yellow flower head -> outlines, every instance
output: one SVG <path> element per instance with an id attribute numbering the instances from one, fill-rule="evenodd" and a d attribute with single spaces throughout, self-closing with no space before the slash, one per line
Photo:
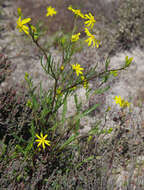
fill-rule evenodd
<path id="1" fill-rule="evenodd" d="M 34 40 L 37 40 L 39 36 L 39 35 L 35 26 L 31 25 L 30 24 L 31 32 L 32 37 L 33 35 Z"/>
<path id="2" fill-rule="evenodd" d="M 130 105 L 130 103 L 129 102 L 124 100 L 123 98 L 122 100 L 120 95 L 119 97 L 115 96 L 115 99 L 114 99 L 116 103 L 117 104 L 121 105 L 119 106 L 123 108 L 131 106 Z"/>
<path id="3" fill-rule="evenodd" d="M 71 40 L 71 42 L 77 42 L 75 41 L 79 40 L 80 33 L 74 35 L 72 35 Z"/>
<path id="4" fill-rule="evenodd" d="M 82 74 L 81 79 L 83 82 L 83 86 L 84 88 L 88 88 L 88 83 L 84 76 Z"/>
<path id="5" fill-rule="evenodd" d="M 128 57 L 127 55 L 125 58 L 125 66 L 127 67 L 132 63 L 133 57 L 129 58 Z"/>
<path id="6" fill-rule="evenodd" d="M 38 139 L 34 141 L 38 142 L 40 143 L 36 146 L 38 147 L 42 145 L 43 149 L 45 149 L 45 144 L 48 146 L 50 146 L 50 141 L 46 140 L 46 138 L 48 135 L 43 136 L 42 132 L 40 133 L 40 137 L 37 133 L 36 136 Z"/>
<path id="7" fill-rule="evenodd" d="M 75 66 L 73 63 L 72 68 L 72 69 L 76 71 L 77 76 L 79 76 L 79 74 L 83 74 L 82 70 L 83 70 L 85 69 L 81 68 L 79 64 L 75 64 Z"/>
<path id="8" fill-rule="evenodd" d="M 61 70 L 62 72 L 64 70 L 64 66 L 62 64 L 60 68 Z"/>
<path id="9" fill-rule="evenodd" d="M 32 25 L 31 24 L 31 29 L 33 33 L 37 32 L 36 28 Z"/>
<path id="10" fill-rule="evenodd" d="M 18 16 L 22 16 L 22 13 L 21 8 L 17 8 L 17 10 Z"/>
<path id="11" fill-rule="evenodd" d="M 22 16 L 20 16 L 17 21 L 17 27 L 21 33 L 22 31 L 25 32 L 28 36 L 29 34 L 29 30 L 28 26 L 24 25 L 31 21 L 31 18 L 27 18 L 22 20 L 21 17 Z"/>
<path id="12" fill-rule="evenodd" d="M 111 73 L 114 77 L 118 76 L 118 71 L 110 71 L 110 75 Z"/>
<path id="13" fill-rule="evenodd" d="M 82 74 L 81 79 L 81 80 L 85 80 L 85 78 Z"/>
<path id="14" fill-rule="evenodd" d="M 81 12 L 81 10 L 79 9 L 73 9 L 71 5 L 68 7 L 68 10 L 72 11 L 74 14 L 84 19 L 85 17 Z"/>
<path id="15" fill-rule="evenodd" d="M 27 107 L 32 108 L 32 104 L 33 105 L 31 101 L 29 99 L 26 104 Z"/>
<path id="16" fill-rule="evenodd" d="M 115 100 L 114 98 L 116 104 L 119 104 L 121 107 L 122 101 L 121 96 L 117 97 L 119 96 L 115 96 Z"/>
<path id="17" fill-rule="evenodd" d="M 94 48 L 96 45 L 98 49 L 99 46 L 99 43 L 96 39 L 94 35 L 93 35 L 89 32 L 88 28 L 85 28 L 85 33 L 87 34 L 88 38 L 85 40 L 88 44 L 88 46 L 91 46 L 91 44 Z M 94 45 L 92 45 L 92 44 L 93 44 Z"/>
<path id="18" fill-rule="evenodd" d="M 24 76 L 25 80 L 28 80 L 29 75 L 26 71 L 25 73 L 25 78 Z"/>
<path id="19" fill-rule="evenodd" d="M 128 107 L 130 106 L 130 104 L 128 101 L 124 101 L 123 99 L 122 103 L 122 107 L 125 107 L 123 108 Z"/>
<path id="20" fill-rule="evenodd" d="M 93 15 L 90 13 L 89 14 L 85 14 L 85 19 L 87 19 L 87 21 L 85 21 L 85 26 L 88 27 L 93 28 L 95 22 L 96 22 Z"/>
<path id="21" fill-rule="evenodd" d="M 61 88 L 58 88 L 56 92 L 57 92 L 57 95 L 60 95 L 61 93 Z"/>
<path id="22" fill-rule="evenodd" d="M 74 91 L 75 89 L 76 91 L 76 86 L 70 89 Z"/>
<path id="23" fill-rule="evenodd" d="M 50 6 L 48 7 L 47 8 L 47 12 L 46 16 L 52 16 L 57 14 L 57 11 L 56 13 L 55 8 L 53 8 Z"/>

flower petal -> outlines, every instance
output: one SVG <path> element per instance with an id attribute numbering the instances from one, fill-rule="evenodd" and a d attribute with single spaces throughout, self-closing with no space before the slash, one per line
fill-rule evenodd
<path id="1" fill-rule="evenodd" d="M 43 137 L 43 135 L 41 131 L 40 135 L 42 139 Z"/>
<path id="2" fill-rule="evenodd" d="M 27 18 L 22 20 L 22 24 L 25 24 L 31 21 L 31 18 Z"/>
<path id="3" fill-rule="evenodd" d="M 38 147 L 43 143 L 41 142 L 36 146 Z"/>
<path id="4" fill-rule="evenodd" d="M 37 133 L 36 136 L 38 139 L 42 139 L 41 138 Z"/>
<path id="5" fill-rule="evenodd" d="M 45 138 L 49 135 L 46 135 L 42 138 L 45 139 L 47 139 Z"/>

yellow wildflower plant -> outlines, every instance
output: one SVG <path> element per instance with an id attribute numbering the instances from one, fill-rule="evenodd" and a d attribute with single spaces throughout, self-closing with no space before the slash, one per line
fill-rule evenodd
<path id="1" fill-rule="evenodd" d="M 77 34 L 73 35 L 72 34 L 71 41 L 71 42 L 75 42 L 79 40 L 80 33 Z"/>
<path id="2" fill-rule="evenodd" d="M 83 74 L 82 70 L 85 70 L 79 66 L 81 65 L 79 64 L 72 64 L 72 69 L 76 71 L 76 75 L 79 76 L 79 74 Z"/>
<path id="3" fill-rule="evenodd" d="M 20 15 L 17 21 L 17 27 L 19 30 L 19 32 L 23 32 L 22 31 L 28 35 L 29 35 L 29 27 L 24 24 L 26 24 L 30 22 L 31 20 L 31 18 L 27 18 L 22 20 Z"/>
<path id="4" fill-rule="evenodd" d="M 89 44 L 87 45 L 90 46 L 92 45 L 93 47 L 97 46 L 97 49 L 99 47 L 99 43 L 98 40 L 96 40 L 95 36 L 89 32 L 88 28 L 85 28 L 85 33 L 86 33 L 88 37 L 85 41 Z"/>
<path id="5" fill-rule="evenodd" d="M 55 8 L 53 8 L 50 6 L 48 7 L 47 8 L 47 12 L 46 16 L 52 16 L 57 14 L 57 10 L 56 12 Z"/>
<path id="6" fill-rule="evenodd" d="M 80 17 L 84 19 L 85 17 L 83 13 L 82 14 L 80 9 L 73 9 L 71 5 L 68 7 L 68 10 L 72 11 L 75 15 Z"/>
<path id="7" fill-rule="evenodd" d="M 45 149 L 45 144 L 48 146 L 50 146 L 50 141 L 46 140 L 46 139 L 48 135 L 43 136 L 42 132 L 40 133 L 40 137 L 37 133 L 36 136 L 38 139 L 34 141 L 38 142 L 37 148 L 38 146 L 39 148 L 42 144 L 43 149 Z"/>
<path id="8" fill-rule="evenodd" d="M 121 105 L 119 106 L 123 108 L 131 106 L 130 105 L 130 103 L 129 102 L 124 100 L 124 99 L 121 98 L 121 96 L 117 97 L 119 96 L 115 96 L 115 100 L 114 98 L 116 104 L 117 104 Z"/>
<path id="9" fill-rule="evenodd" d="M 89 14 L 85 14 L 85 19 L 86 19 L 88 20 L 84 22 L 86 27 L 90 27 L 92 29 L 94 25 L 95 21 L 96 22 L 93 15 L 90 13 Z"/>

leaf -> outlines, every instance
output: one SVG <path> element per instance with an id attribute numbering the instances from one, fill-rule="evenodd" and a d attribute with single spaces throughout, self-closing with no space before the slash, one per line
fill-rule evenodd
<path id="1" fill-rule="evenodd" d="M 30 139 L 27 146 L 26 147 L 24 151 L 24 153 L 25 157 L 29 155 L 27 154 L 30 154 L 30 150 L 31 151 L 33 147 L 33 142 L 34 144 L 33 139 Z"/>
<path id="2" fill-rule="evenodd" d="M 108 67 L 110 63 L 110 61 L 107 57 L 105 64 L 105 71 L 107 72 L 108 71 Z"/>
<path id="3" fill-rule="evenodd" d="M 110 86 L 107 86 L 107 87 L 99 89 L 97 89 L 92 93 L 95 94 L 102 94 L 106 91 L 110 89 Z"/>
<path id="4" fill-rule="evenodd" d="M 35 135 L 35 128 L 34 121 L 32 121 L 30 130 L 29 130 L 31 134 L 33 139 L 34 139 Z"/>
<path id="5" fill-rule="evenodd" d="M 77 110 L 79 112 L 82 106 L 82 103 L 78 103 L 78 99 L 77 94 L 74 94 L 74 99 Z"/>
<path id="6" fill-rule="evenodd" d="M 91 113 L 93 111 L 100 105 L 98 104 L 96 104 L 90 108 L 86 110 L 82 113 L 79 113 L 75 118 L 76 121 Z"/>
<path id="7" fill-rule="evenodd" d="M 65 99 L 63 103 L 63 107 L 62 118 L 62 125 L 65 121 L 65 117 L 67 112 L 67 99 Z"/>
<path id="8" fill-rule="evenodd" d="M 90 161 L 94 159 L 94 156 L 91 156 L 85 159 L 80 163 L 76 166 L 76 169 L 81 166 L 81 165 Z"/>
<path id="9" fill-rule="evenodd" d="M 17 151 L 23 154 L 25 154 L 24 149 L 21 147 L 23 146 L 17 145 L 15 147 Z"/>
<path id="10" fill-rule="evenodd" d="M 5 154 L 6 153 L 7 145 L 5 145 L 1 140 L 0 143 L 0 160 L 2 160 L 2 158 Z"/>
<path id="11" fill-rule="evenodd" d="M 65 148 L 67 146 L 73 141 L 76 139 L 77 135 L 71 135 L 73 136 L 69 137 L 68 141 L 67 139 L 66 141 L 60 148 L 59 150 L 61 150 Z"/>
<path id="12" fill-rule="evenodd" d="M 128 57 L 127 55 L 125 58 L 125 67 L 127 67 L 132 63 L 133 57 L 129 58 Z"/>
<path id="13" fill-rule="evenodd" d="M 98 126 L 100 125 L 101 121 L 100 121 L 96 123 L 95 127 L 91 129 L 88 133 L 89 135 L 93 135 L 98 134 L 99 130 L 99 127 Z"/>

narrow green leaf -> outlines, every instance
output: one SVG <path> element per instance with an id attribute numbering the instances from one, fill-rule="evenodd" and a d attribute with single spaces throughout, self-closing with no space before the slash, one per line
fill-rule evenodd
<path id="1" fill-rule="evenodd" d="M 108 71 L 108 67 L 110 63 L 110 61 L 107 57 L 105 64 L 105 68 L 106 72 Z"/>
<path id="2" fill-rule="evenodd" d="M 69 138 L 66 142 L 65 141 L 63 145 L 61 145 L 60 150 L 62 150 L 63 149 L 73 141 L 76 139 L 77 135 L 73 135 L 70 137 Z"/>
<path id="3" fill-rule="evenodd" d="M 93 111 L 100 105 L 98 104 L 96 104 L 90 108 L 86 110 L 82 113 L 79 114 L 75 117 L 76 121 L 91 113 Z"/>
<path id="4" fill-rule="evenodd" d="M 64 123 L 66 114 L 67 112 L 67 99 L 65 99 L 64 102 L 63 106 L 62 119 L 62 125 Z"/>
<path id="5" fill-rule="evenodd" d="M 110 89 L 110 86 L 107 86 L 107 87 L 99 89 L 97 89 L 92 93 L 95 94 L 101 94 Z"/>
<path id="6" fill-rule="evenodd" d="M 94 159 L 94 156 L 91 156 L 85 159 L 76 166 L 76 169 L 81 166 L 85 163 L 86 163 Z"/>

